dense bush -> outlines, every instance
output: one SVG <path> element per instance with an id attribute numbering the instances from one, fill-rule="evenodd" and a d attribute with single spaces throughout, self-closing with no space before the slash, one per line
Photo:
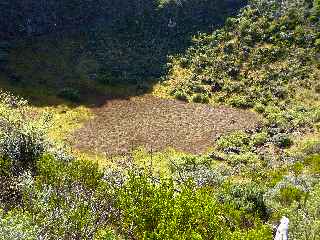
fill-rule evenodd
<path id="1" fill-rule="evenodd" d="M 288 215 L 294 226 L 298 226 L 304 216 L 313 227 L 312 231 L 305 226 L 290 229 L 290 234 L 300 240 L 305 232 L 316 236 L 318 227 L 317 216 L 317 205 L 314 201 L 318 198 L 317 181 L 318 156 L 306 158 L 301 166 L 285 164 L 282 168 L 294 169 L 296 176 L 282 179 L 285 170 L 280 174 L 265 163 L 265 159 L 258 153 L 251 153 L 252 148 L 259 146 L 265 142 L 268 134 L 262 131 L 255 133 L 235 132 L 219 139 L 219 147 L 215 150 L 218 155 L 200 156 L 187 155 L 171 159 L 169 166 L 170 174 L 165 178 L 155 174 L 152 169 L 142 169 L 132 164 L 130 171 L 121 167 L 102 169 L 95 162 L 67 157 L 59 152 L 44 148 L 42 154 L 31 155 L 34 163 L 31 173 L 24 165 L 20 174 L 15 177 L 12 171 L 10 158 L 2 158 L 0 162 L 0 174 L 1 184 L 0 205 L 2 209 L 0 213 L 0 239 L 10 236 L 15 239 L 224 239 L 272 239 L 272 231 L 270 224 L 282 214 Z M 305 170 L 311 171 L 315 177 L 301 175 Z M 21 111 L 20 107 L 16 109 L 6 105 L 7 111 Z M 270 179 L 274 184 L 267 183 L 262 179 Z M 41 130 L 42 125 L 35 127 L 35 131 Z M 243 180 L 234 182 L 235 177 Z M 15 129 L 21 125 L 13 125 Z M 14 200 L 13 204 L 7 203 Z M 36 154 L 37 149 L 33 149 Z"/>
<path id="2" fill-rule="evenodd" d="M 283 180 L 278 183 L 275 187 L 270 189 L 264 196 L 267 205 L 275 211 L 279 212 L 283 208 L 290 208 L 294 204 L 303 204 L 307 200 L 308 194 L 313 188 L 313 187 L 318 180 L 309 176 L 300 176 L 296 177 L 292 176 L 286 176 Z"/>
<path id="3" fill-rule="evenodd" d="M 86 238 L 90 239 L 99 238 L 103 235 L 111 237 L 115 235 L 109 230 L 111 226 L 115 229 L 117 235 L 124 236 L 130 239 L 257 239 L 271 239 L 271 230 L 255 217 L 255 210 L 251 211 L 250 201 L 260 204 L 258 199 L 254 200 L 259 194 L 252 193 L 246 197 L 249 205 L 242 208 L 232 202 L 218 202 L 214 190 L 206 187 L 198 187 L 190 180 L 179 184 L 179 190 L 171 179 L 162 179 L 155 182 L 152 177 L 140 171 L 130 171 L 127 179 L 120 184 L 116 184 L 118 175 L 108 175 L 108 181 L 104 180 L 103 174 L 93 163 L 80 161 L 64 162 L 56 160 L 49 156 L 45 156 L 37 161 L 37 174 L 35 178 L 26 173 L 21 179 L 20 188 L 23 193 L 22 208 L 15 208 L 19 215 L 12 216 L 10 212 L 0 216 L 2 221 L 0 225 L 6 232 L 16 225 L 9 225 L 7 220 L 19 225 L 11 234 L 20 234 L 21 238 Z M 29 214 L 22 214 L 22 209 Z"/>
<path id="4" fill-rule="evenodd" d="M 23 213 L 22 211 L 13 211 L 5 213 L 4 211 L 0 209 L 0 239 L 3 240 L 7 239 L 24 240 L 32 240 L 37 239 L 37 234 L 38 230 L 37 226 L 33 224 L 31 215 L 27 213 Z"/>
<path id="5" fill-rule="evenodd" d="M 174 180 L 180 183 L 185 183 L 191 180 L 199 187 L 212 186 L 210 187 L 216 186 L 220 186 L 223 182 L 227 180 L 228 176 L 231 174 L 226 171 L 223 171 L 212 166 L 212 159 L 207 157 L 184 156 L 176 159 L 172 159 L 170 165 L 170 171 L 172 175 Z"/>
<path id="6" fill-rule="evenodd" d="M 58 92 L 58 96 L 67 100 L 74 102 L 79 102 L 81 98 L 80 95 L 79 91 L 73 88 L 64 88 Z"/>
<path id="7" fill-rule="evenodd" d="M 240 131 L 236 132 L 234 132 L 228 135 L 220 137 L 217 142 L 217 145 L 219 149 L 224 151 L 227 152 L 234 152 L 238 153 L 246 150 L 249 144 L 250 139 L 248 135 L 244 132 Z"/>
<path id="8" fill-rule="evenodd" d="M 1 93 L 0 114 L 0 151 L 1 157 L 6 164 L 10 164 L 12 169 L 12 173 L 16 174 L 20 171 L 19 168 L 33 167 L 35 160 L 43 154 L 47 147 L 47 143 L 45 137 L 48 125 L 48 116 L 42 116 L 37 118 L 33 118 L 27 115 L 27 105 L 23 100 L 19 99 L 5 93 Z"/>
<path id="9" fill-rule="evenodd" d="M 201 94 L 196 94 L 192 97 L 192 101 L 196 103 L 208 103 L 209 101 L 209 97 L 207 95 Z"/>
<path id="10" fill-rule="evenodd" d="M 309 127 L 316 118 L 314 118 L 316 109 L 312 108 L 307 101 L 299 96 L 301 92 L 315 88 L 319 81 L 319 70 L 315 61 L 317 57 L 317 39 L 318 25 L 310 22 L 308 16 L 312 15 L 315 8 L 308 1 L 272 1 L 256 0 L 245 7 L 237 17 L 228 19 L 224 27 L 209 34 L 199 34 L 193 38 L 193 45 L 187 49 L 185 54 L 172 57 L 164 85 L 169 94 L 175 93 L 175 89 L 182 89 L 190 96 L 194 95 L 199 96 L 197 85 L 204 89 L 211 89 L 206 94 L 211 102 L 226 104 L 239 108 L 253 108 L 264 115 L 266 123 L 278 125 L 279 127 L 295 129 L 305 127 Z"/>
<path id="11" fill-rule="evenodd" d="M 240 210 L 236 210 L 231 204 L 226 203 L 222 205 L 216 202 L 214 195 L 211 194 L 209 189 L 195 189 L 190 183 L 182 187 L 181 192 L 175 193 L 172 183 L 163 183 L 159 185 L 150 183 L 145 177 L 132 176 L 127 184 L 122 191 L 124 191 L 121 196 L 125 219 L 128 221 L 124 226 L 136 226 L 132 231 L 138 238 L 165 239 L 240 239 L 244 238 L 249 239 L 255 235 L 257 239 L 270 237 L 270 233 L 267 229 L 263 227 L 250 216 Z M 247 232 L 241 230 L 242 227 L 249 228 L 257 224 L 257 230 Z M 245 226 L 245 224 L 248 220 L 252 224 Z"/>
<path id="12" fill-rule="evenodd" d="M 278 134 L 274 136 L 273 136 L 272 140 L 278 147 L 287 148 L 285 147 L 290 147 L 293 143 L 289 136 L 286 134 L 280 134 L 282 133 Z"/>
<path id="13" fill-rule="evenodd" d="M 315 154 L 310 156 L 309 156 L 304 160 L 306 165 L 310 166 L 310 169 L 313 174 L 320 174 L 320 154 Z"/>
<path id="14" fill-rule="evenodd" d="M 269 217 L 269 213 L 264 201 L 263 198 L 265 191 L 262 187 L 258 185 L 253 183 L 247 184 L 231 184 L 224 186 L 218 194 L 218 198 L 222 203 L 227 202 L 232 203 L 239 209 L 245 210 L 245 211 L 256 215 L 265 220 Z"/>
<path id="15" fill-rule="evenodd" d="M 266 201 L 268 205 L 273 207 L 277 206 L 275 217 L 279 217 L 283 215 L 287 216 L 290 220 L 290 225 L 289 238 L 305 240 L 310 239 L 318 239 L 320 231 L 319 218 L 319 211 L 320 207 L 319 200 L 320 195 L 319 188 L 319 184 L 312 186 L 302 186 L 303 182 L 297 179 L 296 179 L 294 184 L 291 180 L 290 185 L 283 185 L 285 181 L 288 184 L 287 180 L 283 181 L 275 188 L 278 190 L 273 189 L 270 196 L 270 192 L 266 194 Z M 269 201 L 272 199 L 268 198 L 272 195 L 275 196 L 276 192 L 279 194 L 277 198 L 273 198 L 272 201 L 276 201 L 277 203 Z M 279 205 L 282 200 L 283 204 Z"/>

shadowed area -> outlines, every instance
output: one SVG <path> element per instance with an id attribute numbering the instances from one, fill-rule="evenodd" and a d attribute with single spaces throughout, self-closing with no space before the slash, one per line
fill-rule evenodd
<path id="1" fill-rule="evenodd" d="M 213 145 L 214 141 L 222 134 L 234 130 L 247 129 L 255 127 L 258 123 L 258 118 L 256 114 L 252 112 L 224 107 L 213 108 L 207 105 L 201 104 L 186 103 L 174 100 L 162 99 L 148 95 L 132 98 L 129 100 L 113 100 L 109 101 L 103 106 L 94 110 L 96 117 L 88 122 L 70 138 L 75 142 L 75 147 L 85 150 L 96 150 L 110 155 L 127 153 L 139 146 L 143 146 L 149 150 L 162 150 L 168 147 L 172 147 L 178 150 L 194 153 L 199 153 L 203 152 Z"/>
<path id="2" fill-rule="evenodd" d="M 111 98 L 123 99 L 148 93 L 154 84 L 160 81 L 166 75 L 168 58 L 169 56 L 183 53 L 192 43 L 192 37 L 199 32 L 211 32 L 224 24 L 227 17 L 235 15 L 246 2 L 245 0 L 204 0 L 190 0 L 184 1 L 158 0 L 105 0 L 89 1 L 59 0 L 37 1 L 33 0 L 21 1 L 14 0 L 10 2 L 6 0 L 0 3 L 1 14 L 0 39 L 0 84 L 1 88 L 22 96 L 33 105 L 40 106 L 46 106 L 59 105 L 63 103 L 98 107 Z"/>

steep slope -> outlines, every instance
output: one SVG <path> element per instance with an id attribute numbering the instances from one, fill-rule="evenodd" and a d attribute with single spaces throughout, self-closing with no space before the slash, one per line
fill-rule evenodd
<path id="1" fill-rule="evenodd" d="M 320 71 L 320 39 L 318 7 L 319 2 L 315 1 L 313 5 L 306 1 L 253 1 L 250 5 L 242 10 L 238 17 L 228 19 L 224 28 L 218 30 L 211 34 L 200 34 L 193 39 L 194 45 L 187 50 L 186 54 L 173 57 L 169 66 L 169 73 L 161 87 L 157 90 L 160 95 L 164 93 L 185 101 L 221 103 L 242 108 L 253 108 L 264 115 L 270 125 L 274 124 L 280 127 L 299 127 L 307 125 L 312 121 L 311 116 L 319 105 Z"/>

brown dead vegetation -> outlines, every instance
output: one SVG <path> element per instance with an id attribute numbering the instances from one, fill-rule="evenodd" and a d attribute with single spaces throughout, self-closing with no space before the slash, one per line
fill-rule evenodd
<path id="1" fill-rule="evenodd" d="M 170 147 L 182 151 L 193 153 L 200 153 L 205 151 L 214 144 L 215 140 L 222 134 L 235 130 L 247 129 L 254 128 L 258 123 L 258 116 L 253 112 L 225 107 L 219 107 L 215 108 L 202 104 L 185 103 L 180 101 L 157 98 L 146 94 L 145 96 L 132 98 L 129 100 L 109 100 L 106 104 L 101 107 L 94 109 L 96 117 L 88 122 L 72 136 L 75 147 L 79 149 L 102 152 L 108 155 L 123 154 L 127 153 L 136 148 L 142 146 L 149 150 L 157 151 Z"/>

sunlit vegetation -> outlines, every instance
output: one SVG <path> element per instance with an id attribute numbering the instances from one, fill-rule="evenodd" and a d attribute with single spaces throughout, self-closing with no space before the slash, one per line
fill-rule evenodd
<path id="1" fill-rule="evenodd" d="M 225 2 L 218 5 L 204 1 L 192 8 L 196 1 L 170 1 L 150 2 L 137 12 L 136 0 L 122 9 L 118 17 L 113 16 L 115 29 L 102 30 L 103 22 L 97 27 L 70 34 L 47 36 L 16 42 L 14 47 L 0 44 L 0 86 L 16 95 L 0 92 L 0 240 L 75 239 L 114 240 L 118 239 L 253 240 L 271 240 L 279 220 L 283 215 L 289 218 L 289 239 L 306 240 L 318 240 L 320 235 L 320 63 L 320 1 L 287 0 L 283 1 L 252 0 L 235 16 L 227 18 L 228 11 L 217 14 L 214 19 L 204 21 L 196 12 L 210 18 L 210 11 L 218 12 Z M 193 141 L 192 136 L 178 136 L 194 144 L 194 148 L 206 150 L 198 154 L 176 147 L 178 140 L 165 150 L 135 146 L 123 154 L 107 155 L 108 141 L 93 131 L 88 138 L 80 138 L 88 128 L 84 128 L 85 122 L 103 131 L 111 121 L 107 113 L 99 115 L 105 107 L 100 107 L 106 100 L 141 95 L 143 100 L 155 105 L 150 108 L 159 112 L 161 102 L 171 106 L 167 100 L 150 98 L 142 94 L 149 91 L 158 96 L 177 100 L 170 109 L 186 107 L 193 109 L 206 108 L 210 117 L 212 106 L 232 107 L 232 118 L 238 113 L 238 120 L 244 119 L 250 126 L 220 131 L 225 128 L 217 123 L 219 136 L 215 136 L 212 142 Z M 174 9 L 177 24 L 186 23 L 177 35 L 155 35 L 154 27 L 159 16 L 170 18 Z M 98 12 L 97 7 L 74 18 L 84 2 L 80 0 L 68 17 L 70 26 Z M 188 120 L 184 126 L 194 137 L 206 120 L 203 116 L 197 124 Z M 176 123 L 182 125 L 170 114 L 167 122 L 177 130 Z M 78 141 L 96 149 L 74 149 Z M 121 117 L 133 125 L 137 123 L 118 109 Z M 261 121 L 240 117 L 240 112 L 246 116 L 257 115 Z M 67 4 L 57 16 L 61 17 L 71 9 Z M 160 133 L 155 141 L 166 144 L 168 139 L 161 139 Z M 224 124 L 229 126 L 233 120 L 229 118 Z M 19 18 L 11 26 L 19 26 Z M 143 130 L 138 127 L 130 135 Z M 205 134 L 211 131 L 206 124 Z M 145 24 L 140 23 L 146 19 L 151 20 Z"/>

